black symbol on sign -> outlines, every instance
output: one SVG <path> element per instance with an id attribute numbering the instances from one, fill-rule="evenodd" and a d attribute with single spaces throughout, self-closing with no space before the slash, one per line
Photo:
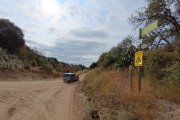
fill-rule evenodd
<path id="1" fill-rule="evenodd" d="M 141 62 L 141 60 L 139 56 L 138 56 L 136 60 L 136 62 Z"/>

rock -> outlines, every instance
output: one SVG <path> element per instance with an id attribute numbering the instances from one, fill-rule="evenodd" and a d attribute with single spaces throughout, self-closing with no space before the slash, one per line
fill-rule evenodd
<path id="1" fill-rule="evenodd" d="M 100 119 L 99 114 L 97 110 L 92 110 L 91 114 L 91 118 L 94 119 L 99 119 L 99 117 Z"/>
<path id="2" fill-rule="evenodd" d="M 91 98 L 89 97 L 85 98 L 88 100 L 86 101 L 91 101 Z"/>

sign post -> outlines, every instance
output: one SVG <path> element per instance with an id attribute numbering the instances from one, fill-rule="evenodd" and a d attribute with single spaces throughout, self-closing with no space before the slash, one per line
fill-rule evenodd
<path id="1" fill-rule="evenodd" d="M 141 69 L 143 65 L 143 51 L 141 51 L 141 46 L 143 37 L 147 34 L 154 30 L 154 29 L 158 28 L 158 20 L 157 20 L 153 22 L 144 28 L 143 29 L 139 29 L 139 37 L 140 41 L 139 39 L 140 42 L 139 47 L 139 51 L 135 53 L 135 62 L 134 64 L 137 68 L 138 66 L 138 90 L 140 93 L 141 89 Z M 145 44 L 144 47 L 146 47 Z"/>
<path id="2" fill-rule="evenodd" d="M 140 93 L 141 89 L 141 68 L 143 65 L 143 51 L 139 51 L 135 53 L 135 63 L 134 63 L 137 68 L 138 66 L 138 90 Z"/>
<path id="3" fill-rule="evenodd" d="M 139 51 L 135 53 L 135 66 L 138 67 L 142 66 L 143 64 L 143 51 Z"/>
<path id="4" fill-rule="evenodd" d="M 133 90 L 133 85 L 132 76 L 132 72 L 133 68 L 130 64 L 129 67 L 129 78 L 131 89 L 131 94 Z"/>

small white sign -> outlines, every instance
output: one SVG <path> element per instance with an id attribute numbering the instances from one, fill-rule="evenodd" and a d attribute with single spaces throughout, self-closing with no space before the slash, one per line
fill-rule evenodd
<path id="1" fill-rule="evenodd" d="M 142 39 L 139 39 L 137 43 L 139 47 L 140 44 L 142 44 Z"/>
<path id="2" fill-rule="evenodd" d="M 148 45 L 146 44 L 142 44 L 141 47 L 141 49 L 144 49 L 148 47 Z"/>

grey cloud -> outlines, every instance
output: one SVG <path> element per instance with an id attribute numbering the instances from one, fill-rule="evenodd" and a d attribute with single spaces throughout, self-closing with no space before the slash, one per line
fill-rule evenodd
<path id="1" fill-rule="evenodd" d="M 70 34 L 72 34 L 77 37 L 82 38 L 108 38 L 109 36 L 106 31 L 102 30 L 94 30 L 80 29 L 81 30 L 71 31 Z"/>
<path id="2" fill-rule="evenodd" d="M 65 62 L 77 63 L 81 63 L 87 65 L 96 60 L 98 56 L 103 52 L 107 50 L 117 44 L 124 36 L 128 35 L 131 31 L 131 29 L 126 21 L 129 16 L 136 10 L 141 6 L 143 6 L 144 0 L 133 1 L 131 0 L 124 1 L 120 0 L 106 1 L 108 0 L 87 0 L 82 6 L 82 0 L 67 0 L 62 6 L 62 14 L 58 14 L 54 19 L 53 17 L 49 18 L 45 17 L 40 8 L 40 2 L 43 0 L 0 0 L 0 13 L 1 17 L 7 18 L 11 20 L 21 27 L 25 33 L 25 39 L 28 39 L 30 41 L 26 41 L 27 45 L 34 47 L 46 53 L 50 56 L 55 57 Z M 41 45 L 44 43 L 49 44 L 52 39 L 52 45 L 54 45 L 54 41 L 63 41 L 61 42 L 56 42 L 56 46 L 52 47 Z M 100 42 L 104 42 L 104 44 L 93 42 L 82 42 L 82 40 L 91 40 Z M 59 37 L 66 37 L 63 39 L 55 39 Z M 70 39 L 67 37 L 74 37 L 76 39 Z M 133 31 L 133 35 L 139 32 L 135 32 Z M 37 43 L 33 42 L 32 40 L 39 42 Z M 37 44 L 41 42 L 42 44 Z"/>
<path id="3" fill-rule="evenodd" d="M 50 27 L 49 29 L 48 27 L 48 34 L 49 32 L 52 33 L 57 32 L 59 30 L 54 27 Z"/>
<path id="4" fill-rule="evenodd" d="M 34 47 L 36 46 L 43 47 L 44 46 L 45 48 L 45 46 L 31 40 L 26 40 L 28 39 L 25 40 L 26 44 L 30 45 Z"/>
<path id="5" fill-rule="evenodd" d="M 71 5 L 69 14 L 73 16 L 80 16 L 80 12 L 81 13 L 79 9 L 74 6 L 72 6 Z"/>
<path id="6" fill-rule="evenodd" d="M 95 42 L 89 42 L 74 40 L 68 40 L 68 42 L 64 43 L 57 42 L 55 47 L 49 47 L 30 41 L 28 41 L 29 45 L 31 44 L 31 46 L 36 47 L 36 48 L 45 51 L 43 52 L 48 52 L 50 57 L 55 57 L 59 60 L 64 62 L 78 64 L 83 64 L 87 66 L 89 66 L 92 62 L 96 61 L 99 55 L 103 52 L 106 47 L 106 44 L 103 44 Z"/>

